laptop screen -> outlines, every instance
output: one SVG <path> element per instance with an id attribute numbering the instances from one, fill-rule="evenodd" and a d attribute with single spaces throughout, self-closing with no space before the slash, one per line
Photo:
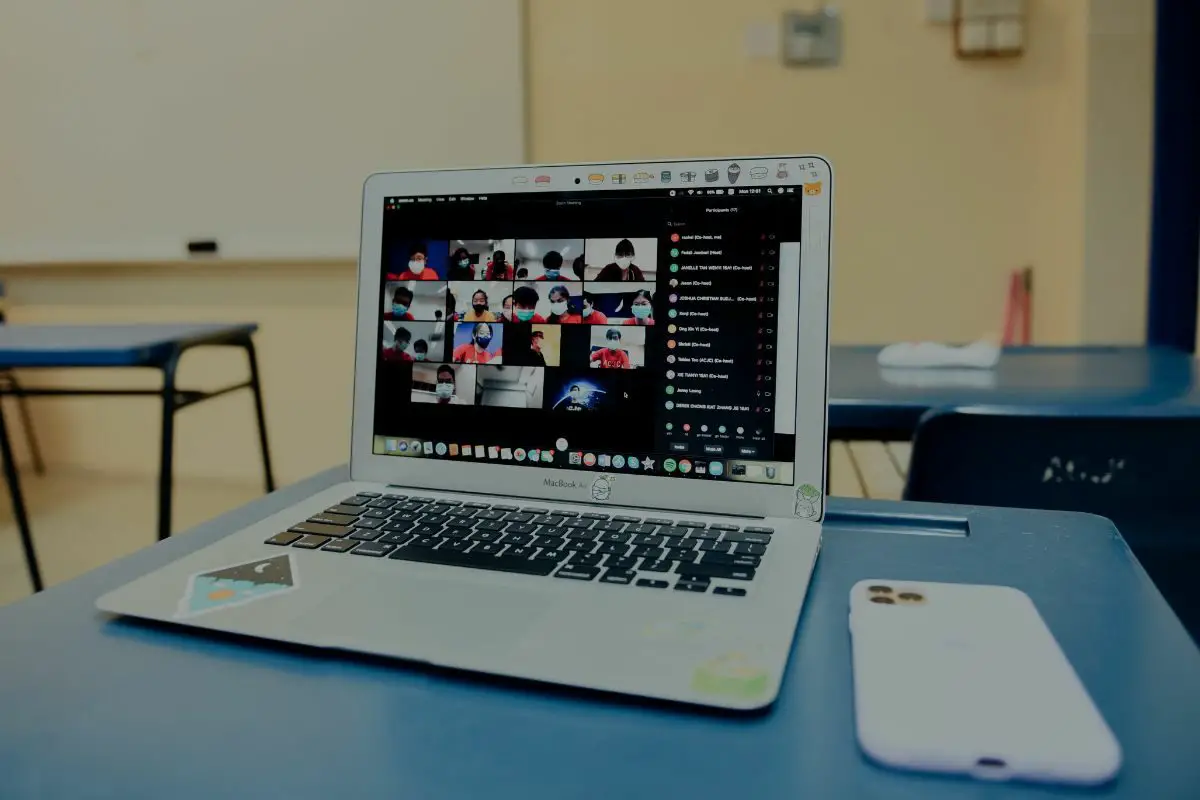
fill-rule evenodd
<path id="1" fill-rule="evenodd" d="M 373 453 L 397 457 L 466 460 L 533 468 L 603 470 L 687 479 L 789 484 L 794 481 L 797 298 L 799 285 L 802 185 L 687 192 L 683 182 L 705 185 L 693 175 L 680 174 L 676 188 L 385 198 L 379 294 L 379 345 L 374 404 Z"/>

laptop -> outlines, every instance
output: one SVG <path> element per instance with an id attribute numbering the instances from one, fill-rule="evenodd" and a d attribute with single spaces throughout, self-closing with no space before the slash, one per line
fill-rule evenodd
<path id="1" fill-rule="evenodd" d="M 827 427 L 828 329 L 832 176 L 829 163 L 818 155 L 533 166 L 374 174 L 364 183 L 349 479 L 110 592 L 96 602 L 107 612 L 325 649 L 374 654 L 472 671 L 719 708 L 754 709 L 769 705 L 778 694 L 821 539 Z"/>

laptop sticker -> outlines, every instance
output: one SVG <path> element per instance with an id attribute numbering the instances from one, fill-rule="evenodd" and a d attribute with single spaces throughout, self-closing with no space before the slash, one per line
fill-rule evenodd
<path id="1" fill-rule="evenodd" d="M 194 574 L 189 579 L 186 593 L 180 602 L 175 618 L 192 617 L 249 603 L 267 597 L 275 596 L 294 590 L 300 584 L 294 562 L 290 553 Z"/>
<path id="2" fill-rule="evenodd" d="M 701 694 L 743 698 L 753 698 L 763 695 L 767 690 L 767 672 L 744 653 L 734 653 L 722 655 L 701 664 L 694 673 L 692 681 L 692 689 Z"/>
<path id="3" fill-rule="evenodd" d="M 795 491 L 795 497 L 794 516 L 806 519 L 816 519 L 820 516 L 822 495 L 821 491 L 811 484 L 806 483 L 800 485 Z"/>
<path id="4" fill-rule="evenodd" d="M 612 482 L 610 478 L 602 476 L 596 478 L 591 485 L 591 498 L 598 501 L 606 501 L 611 497 L 612 487 Z"/>

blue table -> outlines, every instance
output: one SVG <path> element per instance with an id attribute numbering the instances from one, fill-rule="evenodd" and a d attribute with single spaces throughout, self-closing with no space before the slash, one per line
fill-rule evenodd
<path id="1" fill-rule="evenodd" d="M 1069 797 L 1085 794 L 1070 790 L 982 783 L 893 772 L 867 763 L 854 742 L 847 602 L 852 583 L 865 577 L 1008 583 L 1029 592 L 1124 747 L 1126 766 L 1114 784 L 1086 796 L 1146 800 L 1195 799 L 1200 780 L 1195 735 L 1200 728 L 1200 653 L 1132 557 L 1118 533 L 1102 518 L 1066 513 L 836 500 L 780 700 L 770 712 L 750 717 L 720 715 L 339 654 L 187 632 L 173 627 L 106 618 L 92 607 L 98 595 L 346 477 L 337 469 L 295 485 L 169 540 L 0 611 L 0 798 L 250 798 L 643 798 L 911 798 L 915 800 Z"/>
<path id="2" fill-rule="evenodd" d="M 0 394 L 12 394 L 21 398 L 33 396 L 160 396 L 163 408 L 160 458 L 158 536 L 160 540 L 170 536 L 173 475 L 174 418 L 177 412 L 196 403 L 248 387 L 253 393 L 267 493 L 274 489 L 257 362 L 252 337 L 258 326 L 254 324 L 152 324 L 138 325 L 0 325 L 0 369 L 139 367 L 161 370 L 164 379 L 160 389 L 106 389 L 30 388 L 18 383 L 0 384 Z M 239 347 L 246 352 L 250 377 L 246 381 L 209 392 L 176 387 L 177 366 L 184 351 L 201 346 Z M 0 407 L 0 442 L 4 471 L 34 591 L 42 590 L 42 583 L 7 427 Z"/>
<path id="3" fill-rule="evenodd" d="M 1169 407 L 1175 412 L 1200 416 L 1200 369 L 1192 355 L 1167 348 L 1125 347 L 1006 347 L 995 370 L 882 370 L 875 361 L 881 346 L 836 346 L 831 349 L 830 438 L 842 440 L 909 441 L 921 415 L 932 407 L 968 405 L 1060 407 L 1065 413 L 1085 407 L 1091 410 L 1128 406 Z"/>

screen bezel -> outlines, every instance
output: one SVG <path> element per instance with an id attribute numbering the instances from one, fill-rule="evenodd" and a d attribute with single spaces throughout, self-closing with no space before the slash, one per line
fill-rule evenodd
<path id="1" fill-rule="evenodd" d="M 806 483 L 823 490 L 825 483 L 827 427 L 829 283 L 832 221 L 832 169 L 827 159 L 813 154 L 695 161 L 679 160 L 549 165 L 380 173 L 372 174 L 364 184 L 362 226 L 358 272 L 358 310 L 350 465 L 352 479 L 416 488 L 437 489 L 569 502 L 597 502 L 592 487 L 598 477 L 606 478 L 605 504 L 762 517 L 813 516 L 800 510 L 799 489 Z M 804 182 L 821 183 L 821 191 L 802 200 L 800 283 L 799 298 L 780 297 L 780 317 L 798 318 L 804 324 L 795 332 L 796 375 L 794 484 L 788 485 L 641 475 L 617 471 L 520 467 L 507 464 L 431 458 L 402 458 L 372 453 L 376 371 L 378 360 L 380 320 L 379 307 L 384 205 L 385 197 L 550 192 L 617 191 L 648 188 L 632 180 L 615 187 L 607 177 L 620 172 L 631 178 L 639 172 L 720 170 L 718 182 L 694 184 L 696 189 L 730 188 L 725 169 L 735 161 L 745 174 L 758 165 L 771 169 L 761 186 L 800 186 L 800 175 L 777 179 L 774 166 L 785 161 L 799 172 L 798 162 L 805 163 Z M 604 182 L 595 186 L 587 178 L 594 173 L 606 176 Z M 548 176 L 548 183 L 534 183 L 537 176 Z M 823 517 L 823 501 L 815 518 Z"/>

